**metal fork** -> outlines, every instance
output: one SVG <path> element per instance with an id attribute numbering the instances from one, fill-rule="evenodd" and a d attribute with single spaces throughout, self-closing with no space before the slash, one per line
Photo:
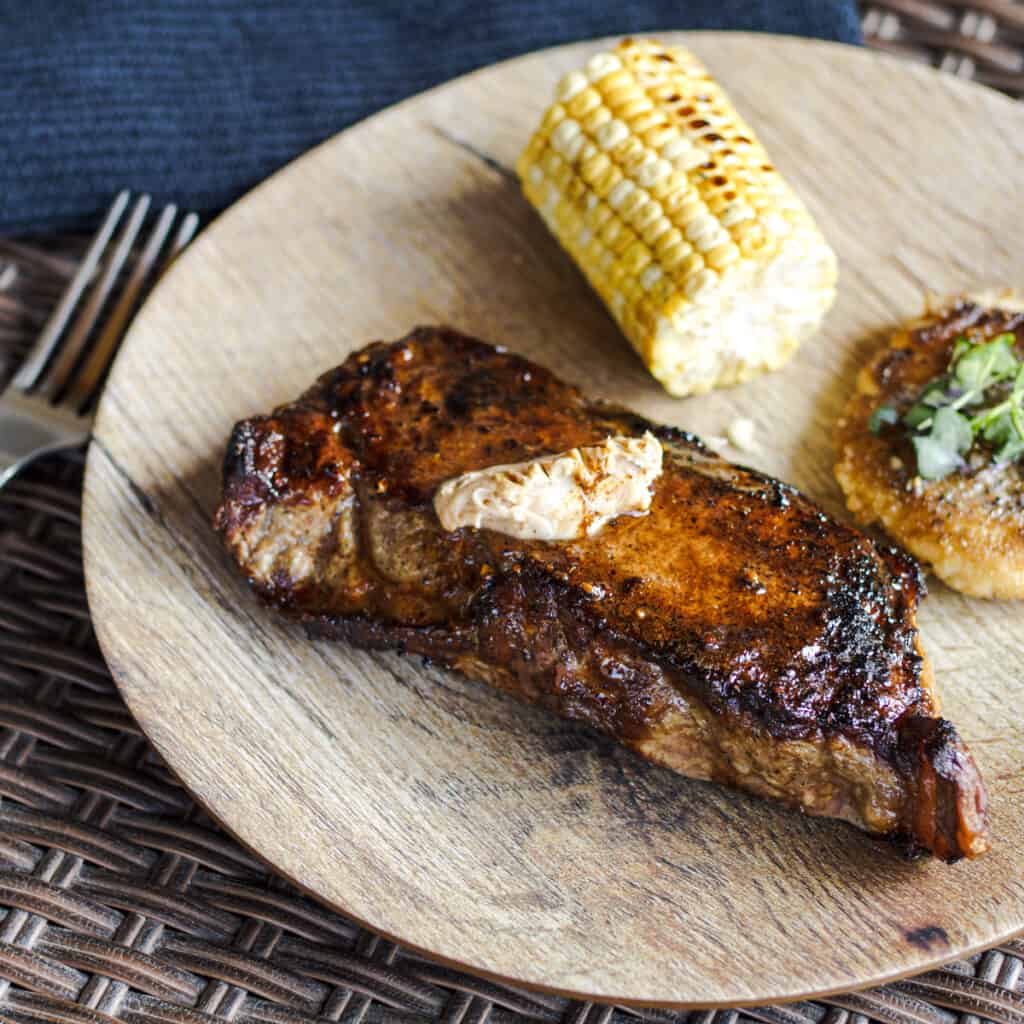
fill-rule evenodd
<path id="1" fill-rule="evenodd" d="M 0 488 L 37 456 L 82 444 L 89 439 L 98 394 L 130 320 L 144 292 L 191 240 L 200 222 L 195 212 L 180 217 L 175 205 L 165 206 L 155 221 L 112 309 L 100 327 L 100 322 L 144 226 L 152 199 L 147 195 L 138 196 L 132 204 L 130 191 L 120 191 L 89 247 L 78 270 L 29 353 L 0 398 Z"/>

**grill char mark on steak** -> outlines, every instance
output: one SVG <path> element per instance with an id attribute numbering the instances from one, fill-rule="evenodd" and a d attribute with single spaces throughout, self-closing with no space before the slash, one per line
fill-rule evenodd
<path id="1" fill-rule="evenodd" d="M 419 653 L 606 731 L 650 757 L 691 774 L 712 777 L 895 835 L 950 859 L 985 848 L 985 793 L 969 753 L 937 711 L 913 616 L 924 585 L 915 563 L 895 549 L 879 549 L 859 531 L 831 519 L 792 487 L 720 459 L 689 434 L 649 423 L 632 413 L 592 403 L 542 367 L 446 328 L 419 328 L 400 342 L 372 344 L 320 379 L 298 402 L 236 425 L 224 462 L 224 497 L 215 522 L 232 554 L 263 598 L 322 635 Z M 665 447 L 665 471 L 657 482 L 649 516 L 614 520 L 596 537 L 556 544 L 516 539 L 480 529 L 442 533 L 430 503 L 441 482 L 466 471 L 524 459 L 651 429 Z"/>

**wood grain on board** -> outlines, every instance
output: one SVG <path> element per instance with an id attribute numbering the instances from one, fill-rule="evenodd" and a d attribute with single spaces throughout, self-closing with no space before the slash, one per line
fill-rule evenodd
<path id="1" fill-rule="evenodd" d="M 840 297 L 825 326 L 785 370 L 735 390 L 687 400 L 670 399 L 651 380 L 581 278 L 521 197 L 510 168 L 561 74 L 599 48 L 589 43 L 541 53 L 479 72 L 386 111 L 319 147 L 259 187 L 206 231 L 161 283 L 136 321 L 107 389 L 90 455 L 85 500 L 85 547 L 90 601 L 102 645 L 132 711 L 175 771 L 224 824 L 283 873 L 372 927 L 452 962 L 535 986 L 645 1004 L 760 1003 L 876 983 L 995 942 L 1024 927 L 1024 680 L 1023 607 L 966 600 L 935 584 L 919 619 L 949 716 L 972 746 L 993 797 L 993 851 L 976 863 L 913 862 L 845 825 L 819 821 L 648 765 L 603 738 L 417 661 L 314 642 L 257 605 L 230 567 L 210 529 L 223 447 L 233 421 L 295 397 L 320 373 L 369 340 L 401 336 L 414 324 L 445 322 L 535 358 L 595 396 L 612 397 L 656 419 L 718 436 L 737 414 L 754 419 L 762 448 L 745 460 L 792 481 L 841 515 L 829 435 L 857 367 L 892 321 L 919 311 L 924 292 L 1024 282 L 1024 110 L 993 93 L 861 51 L 807 41 L 726 34 L 681 36 L 711 65 L 815 214 L 842 259 Z"/>

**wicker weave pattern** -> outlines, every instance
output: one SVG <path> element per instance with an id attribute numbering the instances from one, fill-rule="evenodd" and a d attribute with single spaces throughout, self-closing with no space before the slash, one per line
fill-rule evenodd
<path id="1" fill-rule="evenodd" d="M 882 2 L 862 3 L 864 36 L 869 45 L 930 64 L 961 77 L 973 79 L 1017 97 L 1024 96 L 1024 3 L 1019 0 L 970 0 L 966 2 L 935 2 L 931 0 L 886 0 Z"/>
<path id="2" fill-rule="evenodd" d="M 441 967 L 359 928 L 300 894 L 218 829 L 169 774 L 127 713 L 95 645 L 82 586 L 79 516 L 82 457 L 76 453 L 41 462 L 0 495 L 0 1022 L 195 1024 L 222 1019 L 255 1024 L 303 1024 L 317 1020 L 372 1024 L 560 1022 L 564 1024 L 627 1024 L 638 1019 L 685 1024 L 867 1024 L 980 1024 L 980 1017 L 1006 1024 L 1024 1024 L 1024 940 L 913 980 L 823 1002 L 714 1013 L 627 1010 L 533 994 Z M 37 248 L 0 243 L 0 382 L 9 372 L 67 281 L 82 243 L 68 240 Z"/>

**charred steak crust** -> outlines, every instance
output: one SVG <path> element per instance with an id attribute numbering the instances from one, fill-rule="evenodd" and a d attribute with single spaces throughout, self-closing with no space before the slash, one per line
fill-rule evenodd
<path id="1" fill-rule="evenodd" d="M 718 458 L 689 433 L 650 423 L 629 411 L 592 403 L 541 366 L 447 328 L 419 328 L 398 343 L 373 343 L 324 376 L 297 402 L 236 425 L 225 456 L 223 500 L 214 521 L 231 553 L 263 599 L 325 636 L 416 653 L 488 680 L 568 717 L 584 720 L 667 764 L 647 746 L 680 713 L 705 742 L 726 743 L 705 722 L 768 740 L 794 751 L 816 743 L 823 771 L 838 773 L 836 786 L 805 800 L 790 765 L 780 781 L 778 764 L 754 766 L 759 782 L 743 778 L 740 756 L 724 754 L 694 771 L 806 806 L 809 811 L 853 818 L 875 831 L 909 835 L 915 843 L 949 859 L 981 852 L 985 844 L 984 791 L 968 750 L 937 713 L 914 619 L 924 584 L 915 562 L 895 548 L 880 549 L 856 529 L 833 520 L 792 487 Z M 666 460 L 647 517 L 612 521 L 597 537 L 557 544 L 520 540 L 481 529 L 443 533 L 431 508 L 433 493 L 444 480 L 464 472 L 600 442 L 610 434 L 640 435 L 648 429 L 663 442 Z M 860 769 L 844 768 L 847 748 L 868 753 L 887 782 L 873 797 Z"/>

